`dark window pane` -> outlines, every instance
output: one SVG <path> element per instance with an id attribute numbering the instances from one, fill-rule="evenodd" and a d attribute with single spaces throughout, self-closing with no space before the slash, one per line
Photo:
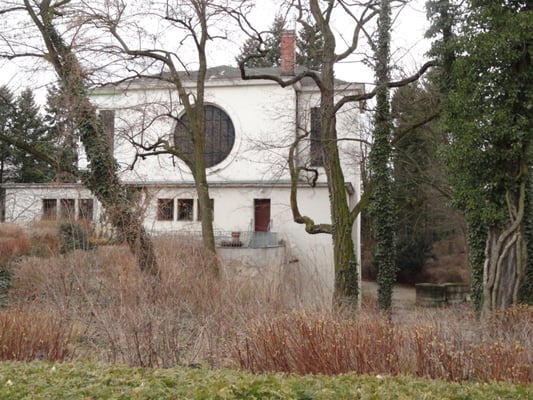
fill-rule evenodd
<path id="1" fill-rule="evenodd" d="M 100 110 L 99 113 L 102 123 L 104 131 L 108 137 L 111 148 L 112 151 L 114 147 L 114 142 L 115 120 L 115 110 Z"/>
<path id="2" fill-rule="evenodd" d="M 67 220 L 75 219 L 75 199 L 61 199 L 60 202 L 60 219 Z"/>
<path id="3" fill-rule="evenodd" d="M 57 217 L 57 200 L 55 199 L 43 199 L 42 202 L 42 219 L 45 220 L 55 220 Z"/>
<path id="4" fill-rule="evenodd" d="M 178 220 L 182 220 L 191 221 L 193 220 L 193 199 L 178 199 Z"/>
<path id="5" fill-rule="evenodd" d="M 233 124 L 228 115 L 222 110 L 212 105 L 208 105 L 203 108 L 204 114 L 204 128 L 205 138 L 204 157 L 207 168 L 213 166 L 224 160 L 230 153 L 233 147 L 235 140 L 235 132 Z M 178 121 L 174 134 L 174 146 L 193 162 L 193 145 L 189 128 L 189 118 L 185 113 Z"/>
<path id="6" fill-rule="evenodd" d="M 157 218 L 159 220 L 164 220 L 168 221 L 168 220 L 172 221 L 174 218 L 174 203 L 173 199 L 158 199 L 158 203 Z"/>

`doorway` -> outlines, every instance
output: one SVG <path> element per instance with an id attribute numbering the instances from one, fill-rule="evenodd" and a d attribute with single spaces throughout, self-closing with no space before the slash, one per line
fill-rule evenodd
<path id="1" fill-rule="evenodd" d="M 257 232 L 267 232 L 270 230 L 271 210 L 271 204 L 270 199 L 254 199 L 254 230 Z"/>

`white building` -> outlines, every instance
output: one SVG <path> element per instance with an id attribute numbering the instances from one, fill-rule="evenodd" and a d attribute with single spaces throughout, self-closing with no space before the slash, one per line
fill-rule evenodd
<path id="1" fill-rule="evenodd" d="M 290 145 L 303 130 L 309 131 L 311 139 L 319 132 L 319 93 L 313 81 L 307 78 L 293 86 L 282 88 L 274 82 L 263 80 L 241 80 L 238 68 L 223 66 L 208 70 L 205 93 L 208 177 L 210 195 L 213 200 L 214 226 L 221 254 L 227 259 L 246 258 L 257 264 L 291 260 L 318 270 L 330 286 L 333 282 L 332 239 L 327 234 L 308 235 L 303 226 L 294 222 L 289 204 L 290 182 L 287 160 Z M 93 90 L 91 97 L 102 117 L 106 129 L 113 138 L 114 154 L 120 166 L 120 179 L 139 196 L 139 209 L 147 229 L 154 233 L 189 232 L 192 236 L 200 231 L 200 218 L 192 175 L 182 161 L 168 154 L 143 156 L 143 150 L 133 143 L 149 146 L 159 139 L 167 140 L 182 150 L 186 149 L 179 125 L 187 122 L 175 91 L 168 83 L 151 79 L 137 79 L 130 82 Z M 92 220 L 96 225 L 104 214 L 98 203 L 88 190 L 78 184 L 46 184 L 6 184 L 6 220 L 19 223 L 42 219 L 68 218 Z M 315 168 L 319 174 L 314 187 L 304 177 L 299 185 L 298 198 L 301 214 L 310 216 L 318 223 L 331 223 L 326 177 L 320 159 L 314 153 L 321 143 L 308 139 L 298 145 L 298 164 Z M 347 139 L 339 143 L 350 202 L 353 206 L 359 199 L 360 181 L 358 161 L 358 143 Z M 338 137 L 355 138 L 359 132 L 359 104 L 343 107 L 337 117 Z M 338 94 L 362 93 L 364 86 L 338 81 Z M 185 78 L 186 89 L 195 94 L 195 77 L 192 73 L 189 79 Z M 358 222 L 353 231 L 356 253 L 359 254 L 359 227 Z M 259 71 L 281 75 L 276 67 Z M 85 167 L 83 153 L 80 157 L 80 168 Z"/>

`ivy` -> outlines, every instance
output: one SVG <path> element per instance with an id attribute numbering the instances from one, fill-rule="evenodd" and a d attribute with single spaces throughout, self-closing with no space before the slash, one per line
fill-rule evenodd
<path id="1" fill-rule="evenodd" d="M 531 212 L 518 213 L 519 205 L 525 201 L 531 211 L 531 190 L 525 191 L 525 200 L 522 196 L 524 185 L 531 180 L 533 161 L 531 150 L 533 138 L 533 72 L 531 66 L 531 48 L 533 44 L 533 8 L 530 2 L 482 2 L 473 0 L 464 4 L 463 22 L 449 30 L 458 34 L 443 44 L 444 40 L 440 40 L 440 46 L 435 46 L 434 51 L 441 55 L 441 61 L 448 60 L 449 64 L 441 64 L 442 70 L 448 73 L 447 80 L 440 76 L 441 89 L 444 95 L 443 127 L 449 135 L 450 143 L 445 153 L 455 205 L 464 212 L 467 223 L 470 264 L 472 270 L 473 302 L 477 310 L 490 308 L 497 304 L 509 304 L 509 300 L 494 300 L 494 296 L 502 296 L 501 291 L 492 291 L 491 282 L 482 288 L 485 273 L 491 274 L 490 268 L 503 268 L 514 273 L 499 273 L 494 276 L 506 276 L 506 281 L 496 283 L 496 288 L 507 286 L 506 295 L 512 294 L 515 283 L 509 279 L 523 280 L 526 275 L 519 271 L 523 258 L 520 248 L 526 247 L 529 254 L 527 271 L 529 275 L 532 256 L 531 237 Z M 509 251 L 497 252 L 506 239 L 517 257 L 508 258 Z M 492 234 L 492 252 L 486 252 L 486 247 Z M 492 296 L 491 304 L 484 304 L 488 297 Z"/>

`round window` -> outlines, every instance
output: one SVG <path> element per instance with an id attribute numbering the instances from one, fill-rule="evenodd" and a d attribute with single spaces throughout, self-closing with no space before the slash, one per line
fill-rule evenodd
<path id="1" fill-rule="evenodd" d="M 204 121 L 205 143 L 204 156 L 206 167 L 211 167 L 223 161 L 230 153 L 235 141 L 235 132 L 233 123 L 227 114 L 219 108 L 211 105 L 207 105 L 203 107 L 204 113 Z M 174 146 L 181 152 L 182 152 L 194 162 L 194 157 L 193 146 L 191 138 L 189 119 L 186 113 L 179 119 L 174 132 Z"/>

